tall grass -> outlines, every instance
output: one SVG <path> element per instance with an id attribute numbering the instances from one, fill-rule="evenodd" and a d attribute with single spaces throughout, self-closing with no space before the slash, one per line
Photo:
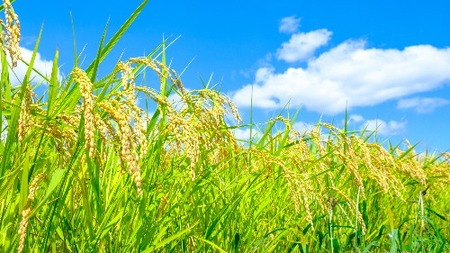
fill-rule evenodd
<path id="1" fill-rule="evenodd" d="M 45 84 L 30 84 L 39 38 L 27 73 L 20 87 L 11 85 L 9 70 L 20 57 L 14 49 L 19 40 L 10 38 L 18 28 L 18 18 L 4 23 L 2 32 L 0 113 L 2 138 L 0 144 L 0 252 L 332 252 L 446 252 L 450 250 L 449 201 L 450 163 L 448 155 L 417 154 L 413 147 L 393 146 L 387 149 L 378 143 L 370 141 L 365 132 L 353 132 L 320 122 L 316 130 L 301 134 L 292 128 L 295 118 L 278 117 L 268 121 L 259 138 L 246 145 L 235 139 L 233 131 L 240 126 L 229 125 L 227 117 L 231 116 L 240 121 L 237 110 L 229 98 L 212 89 L 186 90 L 177 74 L 165 61 L 166 40 L 148 56 L 118 62 L 108 75 L 98 78 L 99 66 L 146 4 L 145 0 L 109 41 L 103 36 L 95 60 L 85 69 L 75 65 L 68 78 L 60 80 L 58 74 L 58 52 L 55 53 L 53 69 Z M 136 83 L 151 73 L 159 78 L 159 90 Z M 147 104 L 155 106 L 156 110 L 151 115 L 137 104 L 138 96 L 145 96 Z M 15 15 L 11 5 L 5 0 L 3 7 L 11 18 Z M 181 105 L 174 104 L 169 98 L 172 93 L 179 96 Z M 46 92 L 40 95 L 35 93 L 36 85 L 44 85 Z M 285 125 L 284 131 L 273 131 L 276 123 Z"/>

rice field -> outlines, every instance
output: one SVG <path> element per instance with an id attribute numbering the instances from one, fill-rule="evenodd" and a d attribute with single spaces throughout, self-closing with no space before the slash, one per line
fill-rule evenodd
<path id="1" fill-rule="evenodd" d="M 108 74 L 98 78 L 99 67 L 148 1 L 144 1 L 109 41 L 103 37 L 95 59 L 84 68 L 75 60 L 74 68 L 64 79 L 59 78 L 58 69 L 59 51 L 55 51 L 51 76 L 44 76 L 45 84 L 32 83 L 33 59 L 29 62 L 27 74 L 19 87 L 11 84 L 11 71 L 22 58 L 18 46 L 20 39 L 20 22 L 9 0 L 4 0 L 1 9 L 5 15 L 2 27 L 0 102 L 1 137 L 0 148 L 0 252 L 348 252 L 450 252 L 450 154 L 418 153 L 409 143 L 387 144 L 373 141 L 374 132 L 353 131 L 318 121 L 316 130 L 303 133 L 291 128 L 296 118 L 278 116 L 257 127 L 253 124 L 242 125 L 238 110 L 230 99 L 220 92 L 208 87 L 198 90 L 187 90 L 178 75 L 166 62 L 166 51 L 170 42 L 164 41 L 149 55 L 119 61 Z M 248 140 L 237 140 L 234 132 L 241 127 L 249 127 L 262 134 Z M 147 75 L 153 75 L 159 84 L 145 82 Z M 168 97 L 175 94 L 180 98 L 176 104 Z M 44 93 L 37 93 L 36 88 L 44 89 Z M 34 51 L 36 56 L 40 35 Z"/>

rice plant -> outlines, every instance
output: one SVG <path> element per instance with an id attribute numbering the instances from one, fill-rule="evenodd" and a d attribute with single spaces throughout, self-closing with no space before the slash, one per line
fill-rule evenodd
<path id="1" fill-rule="evenodd" d="M 19 20 L 10 2 L 5 0 L 1 9 L 6 14 L 2 26 L 0 105 L 1 134 L 0 155 L 0 252 L 344 252 L 450 252 L 449 206 L 450 158 L 448 154 L 417 154 L 412 145 L 385 146 L 369 140 L 372 133 L 353 131 L 319 122 L 315 130 L 301 134 L 292 128 L 295 118 L 277 117 L 269 121 L 259 130 L 262 134 L 248 144 L 236 139 L 233 132 L 241 120 L 236 107 L 228 97 L 213 89 L 187 90 L 176 72 L 168 66 L 165 55 L 169 41 L 164 41 L 149 55 L 118 61 L 108 74 L 98 78 L 99 66 L 148 2 L 144 1 L 107 43 L 103 35 L 95 60 L 85 68 L 76 63 L 69 75 L 61 80 L 58 74 L 59 51 L 55 52 L 52 73 L 44 77 L 45 83 L 30 83 L 40 38 L 38 38 L 27 73 L 19 86 L 12 85 L 10 78 L 18 61 L 22 61 L 18 47 L 20 36 Z M 137 102 L 142 96 L 155 110 L 151 113 Z M 156 75 L 159 89 L 146 82 L 146 75 Z M 176 103 L 168 98 L 174 94 L 181 98 Z M 283 125 L 283 131 L 273 131 L 277 123 Z M 35 91 L 38 86 L 46 88 L 42 94 Z M 237 125 L 229 124 L 229 116 L 234 118 Z"/>

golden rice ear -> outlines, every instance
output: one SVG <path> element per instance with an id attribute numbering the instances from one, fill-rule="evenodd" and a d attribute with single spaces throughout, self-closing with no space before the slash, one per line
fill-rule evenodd
<path id="1" fill-rule="evenodd" d="M 117 129 L 112 132 L 113 135 L 117 135 L 113 132 L 117 131 L 118 142 L 120 143 L 120 150 L 119 154 L 122 164 L 123 168 L 127 168 L 135 183 L 139 195 L 142 195 L 142 187 L 141 174 L 139 164 L 139 156 L 136 151 L 137 150 L 136 135 L 135 131 L 130 124 L 130 117 L 132 116 L 130 111 L 126 104 L 122 104 L 114 99 L 110 101 L 103 101 L 98 103 L 98 107 L 108 114 L 110 118 L 114 120 L 117 124 Z"/>
<path id="2" fill-rule="evenodd" d="M 94 133 L 95 131 L 95 118 L 93 110 L 94 110 L 94 98 L 92 94 L 92 89 L 93 85 L 84 71 L 79 68 L 75 68 L 71 74 L 76 82 L 80 84 L 81 95 L 83 99 L 82 105 L 85 123 L 85 135 L 86 147 L 89 152 L 89 157 L 94 157 L 95 145 Z"/>
<path id="3" fill-rule="evenodd" d="M 2 26 L 4 31 L 1 35 L 2 39 L 1 47 L 5 54 L 8 52 L 12 62 L 12 66 L 15 67 L 17 66 L 17 61 L 19 60 L 21 52 L 19 47 L 20 37 L 20 23 L 18 17 L 13 8 L 9 0 L 3 0 L 4 4 L 5 20 L 7 21 L 3 22 L 0 18 L 0 22 Z"/>
<path id="4" fill-rule="evenodd" d="M 45 178 L 45 174 L 41 173 L 36 176 L 33 180 L 29 186 L 29 191 L 25 208 L 22 212 L 22 218 L 20 222 L 18 233 L 20 238 L 19 241 L 18 251 L 19 253 L 23 252 L 24 247 L 25 245 L 26 233 L 29 222 L 29 219 L 32 212 L 31 208 L 31 204 L 35 197 L 35 194 L 38 188 L 40 181 Z"/>
<path id="5" fill-rule="evenodd" d="M 24 141 L 23 140 L 26 136 L 27 132 L 32 124 L 32 121 L 30 113 L 30 107 L 32 103 L 31 93 L 33 92 L 31 86 L 28 84 L 26 87 L 25 94 L 20 106 L 20 112 L 18 124 L 18 140 L 20 144 Z"/>

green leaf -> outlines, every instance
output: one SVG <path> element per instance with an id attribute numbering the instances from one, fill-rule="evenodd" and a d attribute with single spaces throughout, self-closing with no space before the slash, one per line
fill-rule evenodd
<path id="1" fill-rule="evenodd" d="M 9 113 L 12 115 L 8 123 L 8 132 L 4 150 L 3 155 L 4 158 L 9 157 L 13 147 L 17 144 L 18 140 L 17 136 L 18 122 L 20 114 L 20 106 L 25 93 L 26 88 L 31 74 L 33 64 L 36 57 L 37 52 L 41 37 L 42 35 L 43 29 L 42 27 L 38 36 L 36 44 L 34 48 L 30 63 L 28 64 L 28 68 L 22 84 L 20 88 L 19 99 L 14 103 L 16 104 L 11 104 Z M 2 159 L 1 164 L 0 174 L 0 178 L 3 176 L 7 167 L 7 162 L 10 159 Z M 3 78 L 3 72 L 2 75 Z"/>
<path id="2" fill-rule="evenodd" d="M 4 4 L 0 5 L 0 11 L 3 11 L 4 9 Z M 11 4 L 15 2 L 17 0 L 13 0 L 9 2 L 11 3 Z"/>
<path id="3" fill-rule="evenodd" d="M 30 165 L 30 160 L 28 159 L 24 159 L 22 166 L 22 175 L 20 191 L 20 206 L 21 210 L 26 204 L 28 199 L 29 181 L 28 181 Z M 24 157 L 29 157 L 29 150 L 28 148 L 25 155 L 24 153 Z"/>
<path id="4" fill-rule="evenodd" d="M 126 210 L 122 210 L 124 209 L 120 210 L 114 218 L 110 220 L 110 221 L 104 228 L 102 227 L 100 232 L 101 232 L 99 236 L 98 240 L 102 239 L 113 227 L 118 221 L 122 218 L 125 211 Z M 106 217 L 110 217 L 108 214 Z"/>
<path id="5" fill-rule="evenodd" d="M 48 115 L 49 115 L 53 108 L 54 102 L 56 98 L 58 85 L 58 64 L 59 54 L 59 50 L 56 50 L 55 55 L 53 60 L 53 64 L 52 68 L 51 77 L 49 85 L 48 104 Z"/>
<path id="6" fill-rule="evenodd" d="M 398 245 L 397 247 L 398 230 L 399 229 L 394 229 L 389 235 L 389 236 L 391 239 L 391 244 L 390 253 L 396 253 L 397 251 Z"/>
<path id="7" fill-rule="evenodd" d="M 51 197 L 50 196 L 62 180 L 66 171 L 67 170 L 61 169 L 56 169 L 51 178 L 50 182 L 47 188 L 44 199 L 41 201 L 45 201 L 47 198 Z"/>
<path id="8" fill-rule="evenodd" d="M 429 211 L 431 213 L 435 215 L 441 219 L 445 221 L 447 221 L 447 220 L 444 215 L 442 215 L 433 210 L 429 208 L 425 207 L 425 209 Z"/>
<path id="9" fill-rule="evenodd" d="M 144 251 L 143 252 L 143 253 L 148 252 L 155 252 L 155 250 L 159 249 L 165 246 L 171 242 L 181 237 L 185 234 L 189 232 L 190 232 L 191 229 L 197 225 L 196 223 L 195 225 L 190 228 L 188 228 L 177 233 L 169 237 L 154 245 L 155 246 Z"/>
<path id="10" fill-rule="evenodd" d="M 103 47 L 97 55 L 97 56 L 94 60 L 88 67 L 86 71 L 92 78 L 92 74 L 97 72 L 99 64 L 102 62 L 111 51 L 121 38 L 144 8 L 149 1 L 150 0 L 144 0 L 119 29 L 113 36 L 109 42 Z"/>
<path id="11" fill-rule="evenodd" d="M 93 63 L 92 72 L 89 73 L 91 82 L 94 83 L 96 78 L 99 66 L 101 61 L 101 57 L 103 48 L 104 41 L 106 37 L 107 30 L 109 22 L 109 20 L 105 26 L 105 27 L 101 37 L 101 41 L 100 41 L 96 56 Z"/>
<path id="12" fill-rule="evenodd" d="M 208 244 L 213 247 L 216 251 L 216 252 L 225 253 L 227 252 L 214 243 L 210 241 L 203 238 L 197 237 L 195 237 L 195 238 L 200 240 Z"/>
<path id="13" fill-rule="evenodd" d="M 332 241 L 333 249 L 333 253 L 338 253 L 340 248 L 338 240 L 335 238 L 333 238 Z"/>

